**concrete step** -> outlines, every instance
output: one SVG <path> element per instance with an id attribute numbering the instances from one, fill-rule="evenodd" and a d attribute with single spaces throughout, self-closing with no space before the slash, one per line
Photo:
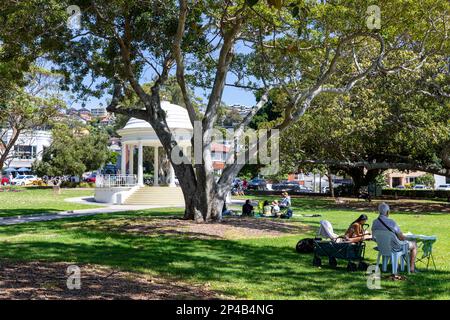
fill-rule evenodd
<path id="1" fill-rule="evenodd" d="M 166 206 L 184 206 L 184 199 L 183 194 L 181 188 L 177 187 L 142 187 L 129 196 L 125 202 L 125 204 L 136 205 L 152 205 L 159 206 L 157 205 Z"/>

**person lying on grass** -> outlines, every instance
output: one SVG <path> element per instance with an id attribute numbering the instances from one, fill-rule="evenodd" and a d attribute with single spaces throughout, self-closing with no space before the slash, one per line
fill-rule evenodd
<path id="1" fill-rule="evenodd" d="M 358 217 L 359 218 L 352 223 L 351 224 L 347 230 L 344 236 L 344 239 L 349 242 L 358 242 L 371 239 L 371 234 L 368 232 L 364 230 L 363 226 L 367 223 L 368 219 L 367 215 L 363 214 Z"/>
<path id="2" fill-rule="evenodd" d="M 407 241 L 405 236 L 400 229 L 398 225 L 394 220 L 389 218 L 390 210 L 389 205 L 385 203 L 381 203 L 378 208 L 379 214 L 378 218 L 374 220 L 372 227 L 372 232 L 376 230 L 387 230 L 392 232 L 396 235 L 399 240 L 403 241 L 408 245 L 408 249 L 410 253 L 410 259 L 411 271 L 412 273 L 416 272 L 415 265 L 415 260 L 417 253 L 417 247 L 416 242 L 412 241 Z"/>

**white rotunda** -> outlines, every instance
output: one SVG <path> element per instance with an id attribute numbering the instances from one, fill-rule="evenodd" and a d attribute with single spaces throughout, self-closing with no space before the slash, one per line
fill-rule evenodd
<path id="1" fill-rule="evenodd" d="M 169 183 L 168 186 L 159 186 L 159 149 L 162 145 L 156 133 L 147 121 L 139 119 L 131 118 L 127 123 L 123 129 L 118 130 L 121 140 L 122 147 L 121 152 L 121 169 L 119 175 L 102 175 L 97 177 L 95 198 L 97 202 L 102 202 L 118 204 L 147 204 L 168 203 L 181 206 L 184 202 L 181 190 L 175 183 L 175 174 L 172 165 L 170 165 Z M 171 103 L 167 101 L 161 101 L 161 107 L 166 113 L 166 120 L 169 127 L 179 146 L 186 152 L 189 146 L 190 148 L 193 129 L 186 109 L 180 106 Z M 143 147 L 150 147 L 154 148 L 154 180 L 153 187 L 144 187 L 144 180 L 143 153 Z M 137 149 L 138 157 L 137 169 L 134 165 L 134 154 Z"/>

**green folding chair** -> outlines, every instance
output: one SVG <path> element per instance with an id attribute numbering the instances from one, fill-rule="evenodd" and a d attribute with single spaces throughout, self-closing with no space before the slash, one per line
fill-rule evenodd
<path id="1" fill-rule="evenodd" d="M 422 257 L 417 259 L 417 262 L 421 262 L 426 263 L 426 269 L 428 270 L 430 262 L 431 261 L 436 271 L 436 267 L 433 255 L 432 248 L 435 241 L 436 243 L 436 239 L 426 239 L 428 240 L 423 240 L 419 243 L 418 248 L 421 248 L 423 253 L 422 252 Z"/>

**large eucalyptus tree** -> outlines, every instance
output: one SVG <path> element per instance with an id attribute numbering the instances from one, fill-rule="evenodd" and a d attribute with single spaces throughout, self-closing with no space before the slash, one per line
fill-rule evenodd
<path id="1" fill-rule="evenodd" d="M 282 120 L 274 126 L 283 131 L 301 117 L 318 95 L 347 93 L 358 83 L 364 82 L 368 75 L 387 74 L 420 67 L 429 56 L 448 49 L 449 3 L 441 0 L 415 1 L 379 1 L 376 8 L 367 1 L 245 0 L 200 1 L 178 0 L 73 0 L 69 1 L 7 0 L 2 3 L 0 14 L 3 18 L 4 28 L 0 35 L 8 50 L 18 53 L 30 48 L 26 54 L 42 54 L 53 62 L 66 76 L 66 85 L 75 90 L 96 94 L 110 88 L 112 96 L 108 110 L 120 114 L 126 114 L 148 121 L 156 132 L 167 154 L 178 151 L 176 142 L 168 126 L 160 102 L 160 92 L 170 75 L 175 73 L 191 123 L 200 121 L 202 125 L 198 133 L 202 141 L 202 162 L 173 164 L 184 194 L 186 207 L 185 217 L 203 221 L 219 219 L 224 199 L 231 186 L 232 179 L 244 165 L 240 163 L 229 163 L 218 181 L 214 179 L 210 146 L 224 88 L 230 86 L 257 92 L 261 98 L 258 103 L 236 128 L 236 139 L 240 136 L 258 110 L 263 107 L 271 90 L 283 90 L 286 94 Z M 201 86 L 209 91 L 205 115 L 199 116 L 195 111 L 188 87 Z M 75 21 L 81 17 L 81 28 L 68 28 L 65 24 L 68 5 L 75 5 Z M 131 94 L 137 95 L 143 107 L 138 109 L 128 109 L 121 103 Z M 151 70 L 155 78 L 150 92 L 143 89 L 142 82 L 147 70 Z M 256 153 L 256 144 L 250 144 L 240 152 Z M 382 11 L 379 21 L 377 9 Z"/>

